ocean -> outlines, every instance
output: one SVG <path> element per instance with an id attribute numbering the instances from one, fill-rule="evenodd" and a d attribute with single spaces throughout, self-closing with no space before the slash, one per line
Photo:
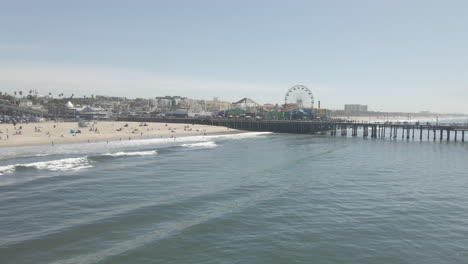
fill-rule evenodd
<path id="1" fill-rule="evenodd" d="M 83 263 L 375 263 L 383 264 L 410 263 L 468 263 L 468 143 L 390 139 L 366 139 L 358 137 L 256 133 L 200 136 L 172 139 L 153 139 L 45 146 L 3 148 L 0 157 L 0 263 L 46 263 L 50 264 Z"/>

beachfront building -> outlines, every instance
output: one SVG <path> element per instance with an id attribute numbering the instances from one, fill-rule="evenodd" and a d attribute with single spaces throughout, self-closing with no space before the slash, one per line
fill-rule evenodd
<path id="1" fill-rule="evenodd" d="M 183 100 L 187 99 L 186 97 L 176 96 L 166 96 L 162 97 L 156 97 L 156 104 L 155 106 L 158 111 L 162 111 L 173 110 L 177 108 L 177 106 L 181 100 Z"/>
<path id="2" fill-rule="evenodd" d="M 206 108 L 206 102 L 203 100 L 191 99 L 186 97 L 176 96 L 167 96 L 163 97 L 157 97 L 151 102 L 154 106 L 151 112 L 162 113 L 166 113 L 173 112 L 179 109 L 187 109 L 191 112 L 197 113 L 200 112 L 204 112 Z"/>
<path id="3" fill-rule="evenodd" d="M 360 114 L 368 112 L 368 107 L 367 105 L 353 104 L 345 104 L 344 107 L 344 112 L 349 115 L 356 114 Z"/>
<path id="4" fill-rule="evenodd" d="M 21 100 L 19 103 L 19 107 L 26 108 L 32 107 L 33 106 L 33 102 L 29 100 Z"/>
<path id="5" fill-rule="evenodd" d="M 227 110 L 231 108 L 231 102 L 225 101 L 220 101 L 218 97 L 214 97 L 212 101 L 206 101 L 206 111 L 211 112 L 215 112 L 220 111 Z"/>
<path id="6" fill-rule="evenodd" d="M 158 98 L 158 97 L 154 100 L 156 100 L 155 105 L 155 110 L 161 112 L 170 111 L 172 107 L 172 100 L 171 100 L 167 98 Z"/>
<path id="7" fill-rule="evenodd" d="M 200 100 L 185 98 L 182 100 L 180 100 L 177 106 L 179 108 L 185 109 L 189 109 L 192 112 L 198 113 L 199 112 L 203 112 L 206 108 L 206 103 L 204 100 Z"/>
<path id="8" fill-rule="evenodd" d="M 102 120 L 111 119 L 112 117 L 112 112 L 105 109 L 101 107 L 81 106 L 77 105 L 77 106 L 74 105 L 69 102 L 66 106 L 68 109 L 68 113 L 69 115 L 89 120 L 96 120 L 94 119 Z"/>

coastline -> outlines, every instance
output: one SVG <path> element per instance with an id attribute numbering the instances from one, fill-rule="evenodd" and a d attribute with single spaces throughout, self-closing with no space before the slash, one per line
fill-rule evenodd
<path id="1" fill-rule="evenodd" d="M 0 124 L 0 148 L 5 147 L 34 146 L 32 145 L 51 145 L 71 143 L 79 143 L 133 140 L 155 138 L 175 138 L 187 136 L 201 135 L 232 134 L 241 133 L 244 131 L 219 126 L 167 123 L 148 123 L 113 121 L 92 121 L 87 123 L 87 127 L 79 127 L 78 122 L 54 122 L 32 123 L 11 124 Z M 80 133 L 72 133 L 72 130 L 76 132 L 80 129 Z"/>

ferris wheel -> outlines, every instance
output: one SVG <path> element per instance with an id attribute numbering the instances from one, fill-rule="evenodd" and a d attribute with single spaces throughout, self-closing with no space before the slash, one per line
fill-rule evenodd
<path id="1" fill-rule="evenodd" d="M 314 100 L 313 94 L 312 94 L 311 90 L 306 87 L 306 86 L 301 85 L 298 85 L 291 87 L 286 94 L 285 99 L 285 104 L 291 106 L 293 106 L 299 108 L 313 108 Z"/>

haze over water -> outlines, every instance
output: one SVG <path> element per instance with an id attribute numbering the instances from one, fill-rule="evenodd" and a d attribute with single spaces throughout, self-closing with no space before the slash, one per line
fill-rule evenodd
<path id="1" fill-rule="evenodd" d="M 425 142 L 398 140 L 368 140 L 361 138 L 261 133 L 182 138 L 175 141 L 166 139 L 138 140 L 127 142 L 96 143 L 4 149 L 0 164 L 0 263 L 312 263 L 465 263 L 468 256 L 468 203 L 467 144 L 459 142 Z"/>

